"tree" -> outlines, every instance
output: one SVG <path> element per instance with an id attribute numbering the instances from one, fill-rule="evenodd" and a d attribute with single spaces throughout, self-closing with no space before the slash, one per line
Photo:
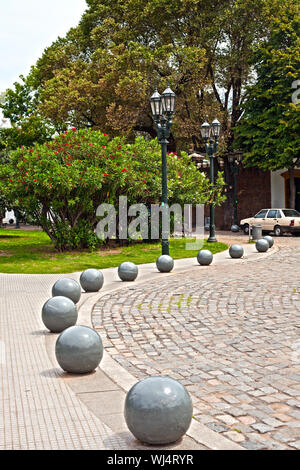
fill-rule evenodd
<path id="1" fill-rule="evenodd" d="M 21 82 L 14 82 L 14 89 L 9 89 L 0 94 L 0 108 L 2 110 L 6 125 L 0 127 L 0 164 L 6 164 L 9 159 L 9 152 L 23 146 L 31 146 L 35 143 L 43 143 L 50 140 L 54 134 L 59 129 L 65 129 L 66 125 L 59 125 L 53 126 L 49 119 L 41 116 L 37 109 L 39 103 L 38 92 L 33 89 L 30 77 L 25 79 L 21 74 Z M 27 219 L 27 216 L 22 209 L 13 203 L 5 196 L 6 190 L 0 181 L 0 188 L 2 187 L 0 194 L 0 221 L 4 216 L 5 212 L 5 208 L 9 207 L 14 210 L 23 221 Z"/>
<path id="2" fill-rule="evenodd" d="M 94 232 L 97 223 L 96 210 L 101 203 L 109 203 L 117 206 L 119 195 L 127 195 L 129 204 L 142 202 L 146 204 L 159 203 L 161 188 L 161 151 L 157 140 L 147 141 L 140 137 L 131 144 L 127 144 L 124 139 L 117 137 L 111 140 L 107 135 L 98 131 L 73 129 L 58 136 L 52 141 L 42 145 L 36 144 L 31 148 L 23 147 L 10 153 L 8 163 L 0 167 L 0 182 L 10 203 L 25 209 L 27 214 L 33 217 L 49 236 L 58 250 L 95 247 L 99 242 Z M 179 158 L 174 154 L 169 154 L 169 187 L 170 203 L 204 203 L 212 200 L 217 204 L 223 200 L 222 193 L 223 181 L 220 175 L 216 186 L 212 188 L 207 178 L 198 171 L 186 153 Z"/>
<path id="3" fill-rule="evenodd" d="M 66 121 L 71 125 L 101 128 L 110 133 L 125 133 L 130 136 L 137 132 L 146 132 L 154 138 L 155 134 L 149 108 L 148 100 L 156 85 L 163 87 L 169 81 L 178 98 L 177 109 L 173 130 L 173 137 L 179 150 L 192 141 L 197 149 L 203 148 L 200 136 L 200 127 L 207 114 L 214 119 L 215 112 L 222 118 L 226 147 L 233 142 L 233 129 L 240 116 L 240 105 L 243 100 L 243 91 L 251 76 L 251 68 L 248 60 L 255 44 L 268 34 L 269 17 L 279 2 L 266 0 L 215 0 L 209 3 L 197 0 L 159 0 L 152 2 L 145 0 L 88 0 L 88 7 L 77 28 L 72 28 L 65 38 L 60 38 L 46 50 L 32 71 L 31 76 L 36 88 L 40 90 L 41 112 L 56 122 Z"/>
<path id="4" fill-rule="evenodd" d="M 6 201 L 4 195 L 4 194 L 1 190 L 1 181 L 0 183 L 0 227 L 2 224 L 2 220 L 5 216 L 6 204 L 7 206 Z M 5 164 L 7 160 L 7 151 L 2 146 L 0 140 L 0 164 Z M 1 136 L 1 131 L 6 127 L 7 123 L 5 119 L 1 117 L 0 126 L 0 134 Z M 4 102 L 5 98 L 5 93 L 1 91 L 0 96 L 0 107 L 3 102 Z"/>
<path id="5" fill-rule="evenodd" d="M 5 216 L 5 211 L 7 206 L 7 202 L 4 194 L 4 190 L 2 188 L 2 184 L 0 180 L 0 227 L 2 224 L 2 220 Z M 7 159 L 7 155 L 5 151 L 1 151 L 0 149 L 0 165 L 4 165 L 6 163 Z"/>
<path id="6" fill-rule="evenodd" d="M 244 107 L 244 114 L 236 130 L 236 146 L 243 150 L 245 154 L 245 161 L 248 166 L 257 166 L 265 170 L 288 169 L 290 178 L 290 207 L 295 208 L 295 192 L 294 169 L 300 165 L 300 106 L 292 101 L 292 84 L 299 79 L 300 61 L 300 14 L 299 3 L 289 7 L 281 18 L 274 21 L 271 37 L 260 46 L 255 53 L 253 61 L 257 75 L 257 80 L 255 84 L 248 88 L 246 101 Z"/>
<path id="7" fill-rule="evenodd" d="M 30 77 L 26 78 L 20 75 L 21 82 L 14 82 L 14 89 L 9 89 L 1 95 L 0 106 L 4 117 L 9 120 L 10 126 L 0 128 L 0 149 L 4 150 L 8 152 L 22 146 L 31 146 L 36 142 L 41 143 L 50 140 L 55 132 L 66 128 L 66 126 L 61 124 L 53 125 L 48 118 L 42 117 L 38 111 L 39 100 L 38 93 L 33 87 Z"/>

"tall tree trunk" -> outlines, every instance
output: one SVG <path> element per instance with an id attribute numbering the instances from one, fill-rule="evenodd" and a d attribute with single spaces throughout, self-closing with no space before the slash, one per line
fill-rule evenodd
<path id="1" fill-rule="evenodd" d="M 294 168 L 292 167 L 293 168 L 289 168 L 289 175 L 290 193 L 290 199 L 289 204 L 291 209 L 294 209 L 295 207 L 296 189 L 295 185 L 295 181 Z"/>

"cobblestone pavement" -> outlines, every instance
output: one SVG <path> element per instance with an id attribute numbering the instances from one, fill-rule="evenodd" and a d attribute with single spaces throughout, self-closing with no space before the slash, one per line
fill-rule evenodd
<path id="1" fill-rule="evenodd" d="M 46 332 L 41 320 L 41 307 L 50 295 L 51 287 L 58 276 L 54 275 L 8 275 L 0 274 L 0 450 L 39 449 L 126 449 L 126 443 L 99 420 L 77 397 L 62 379 L 63 371 L 57 367 L 53 367 L 45 347 L 45 335 L 50 334 Z"/>
<path id="2" fill-rule="evenodd" d="M 248 449 L 300 449 L 300 244 L 298 239 L 288 240 L 283 238 L 279 244 L 282 249 L 267 258 L 243 264 L 232 264 L 204 267 L 192 267 L 190 271 L 113 292 L 102 297 L 94 307 L 93 324 L 103 338 L 106 349 L 114 359 L 138 379 L 151 375 L 170 375 L 185 385 L 193 397 L 195 417 L 202 423 Z"/>

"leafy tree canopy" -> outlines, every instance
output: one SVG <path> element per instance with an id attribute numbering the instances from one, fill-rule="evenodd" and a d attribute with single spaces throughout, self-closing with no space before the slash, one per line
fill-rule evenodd
<path id="1" fill-rule="evenodd" d="M 205 118 L 212 119 L 217 115 L 222 121 L 224 140 L 223 151 L 232 145 L 232 131 L 241 114 L 240 106 L 244 99 L 244 88 L 251 78 L 251 67 L 248 63 L 254 46 L 269 35 L 270 17 L 280 14 L 281 4 L 290 0 L 214 0 L 210 2 L 198 0 L 87 0 L 88 7 L 77 27 L 71 29 L 65 38 L 60 38 L 48 48 L 32 70 L 30 80 L 34 89 L 38 91 L 40 113 L 56 124 L 63 122 L 78 127 L 84 126 L 103 129 L 113 135 L 120 133 L 133 137 L 138 131 L 155 136 L 148 100 L 157 84 L 161 90 L 169 82 L 178 97 L 178 102 L 172 135 L 180 149 L 193 142 L 196 148 L 201 148 L 200 127 Z"/>
<path id="2" fill-rule="evenodd" d="M 245 162 L 251 166 L 257 166 L 263 169 L 272 170 L 287 168 L 293 168 L 300 165 L 300 105 L 292 102 L 292 85 L 295 81 L 300 80 L 300 13 L 299 4 L 295 4 L 287 10 L 281 18 L 274 20 L 271 37 L 256 50 L 253 61 L 257 75 L 257 80 L 255 84 L 248 88 L 246 101 L 244 107 L 244 114 L 236 130 L 237 139 L 235 145 L 245 152 Z"/>
<path id="3" fill-rule="evenodd" d="M 38 92 L 33 87 L 31 77 L 26 78 L 21 75 L 20 82 L 15 82 L 14 89 L 9 89 L 4 93 L 1 94 L 0 106 L 4 117 L 10 121 L 10 127 L 0 128 L 0 150 L 8 152 L 22 146 L 32 146 L 35 142 L 42 143 L 51 139 L 56 130 L 66 129 L 64 124 L 59 124 L 53 125 L 48 118 L 43 117 L 38 110 L 38 106 L 40 102 Z"/>

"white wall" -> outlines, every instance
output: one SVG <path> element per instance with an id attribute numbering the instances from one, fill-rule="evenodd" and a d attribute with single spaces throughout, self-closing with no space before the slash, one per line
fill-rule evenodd
<path id="1" fill-rule="evenodd" d="M 280 175 L 286 171 L 286 170 L 282 169 L 284 170 L 272 171 L 271 174 L 271 200 L 272 208 L 284 208 L 285 206 L 285 179 Z"/>
<path id="2" fill-rule="evenodd" d="M 4 118 L 2 111 L 1 109 L 0 111 L 0 128 L 10 128 L 11 126 L 9 119 Z"/>

